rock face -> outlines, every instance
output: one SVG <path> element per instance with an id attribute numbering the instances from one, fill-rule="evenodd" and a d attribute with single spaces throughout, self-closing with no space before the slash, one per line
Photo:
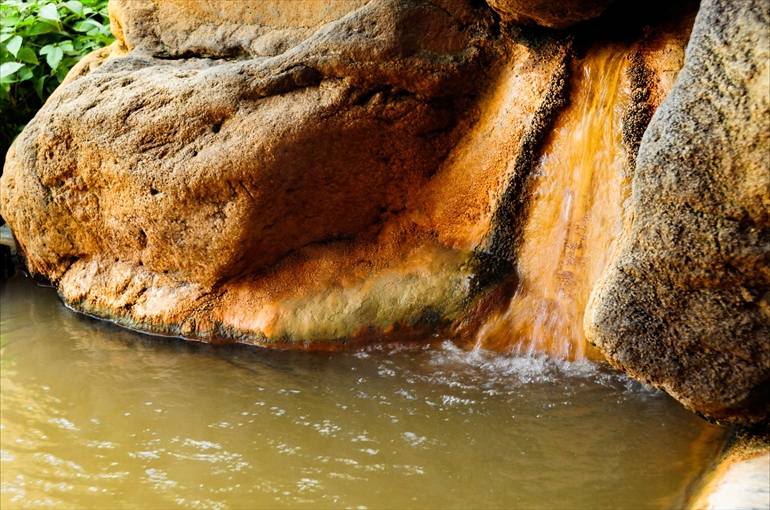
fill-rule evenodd
<path id="1" fill-rule="evenodd" d="M 765 1 L 704 0 L 698 14 L 682 70 L 672 90 L 655 115 L 641 142 L 633 184 L 633 220 L 611 265 L 595 289 L 585 318 L 588 337 L 604 351 L 610 361 L 633 377 L 662 388 L 689 407 L 718 420 L 761 420 L 767 416 L 770 401 L 770 143 L 770 18 Z"/>
<path id="2" fill-rule="evenodd" d="M 598 17 L 614 0 L 561 0 L 557 1 L 549 0 L 487 0 L 487 2 L 501 17 L 505 21 L 513 23 L 535 23 L 547 27 L 559 29 L 569 27 L 579 22 Z"/>
<path id="3" fill-rule="evenodd" d="M 464 0 L 296 0 L 217 2 L 205 0 L 112 0 L 109 7 L 116 43 L 83 59 L 11 147 L 0 183 L 0 213 L 9 223 L 30 271 L 52 280 L 70 307 L 145 331 L 205 341 L 319 347 L 441 333 L 472 338 L 485 319 L 506 305 L 518 285 L 517 262 L 534 177 L 549 139 L 558 139 L 556 117 L 568 111 L 590 53 L 612 47 L 628 71 L 616 81 L 628 92 L 617 156 L 634 166 L 633 221 L 620 219 L 624 233 L 609 269 L 598 283 L 585 317 L 588 336 L 616 366 L 671 393 L 692 408 L 718 419 L 760 420 L 766 415 L 770 372 L 770 199 L 768 81 L 768 14 L 761 2 L 704 0 L 682 74 L 677 78 L 692 17 L 689 11 L 670 24 L 594 44 L 586 33 L 598 29 L 606 16 L 570 34 L 504 24 L 486 4 Z M 489 2 L 506 20 L 560 27 L 597 15 L 610 2 Z M 579 226 L 568 250 L 584 252 Z"/>
<path id="4" fill-rule="evenodd" d="M 74 308 L 144 330 L 204 340 L 302 345 L 376 338 L 397 331 L 401 337 L 430 323 L 430 331 L 458 316 L 474 292 L 474 250 L 490 227 L 491 212 L 472 212 L 473 221 L 443 212 L 467 199 L 489 206 L 489 197 L 503 191 L 512 172 L 499 154 L 515 159 L 547 91 L 557 86 L 566 53 L 557 41 L 549 51 L 536 51 L 499 35 L 489 8 L 472 9 L 465 1 L 376 1 L 296 2 L 287 10 L 275 2 L 129 1 L 110 4 L 117 44 L 89 57 L 76 68 L 11 148 L 2 182 L 2 213 L 13 229 L 31 271 L 55 281 L 63 298 Z M 524 91 L 516 107 L 499 104 L 484 117 L 475 96 L 495 97 L 495 90 L 515 85 Z M 496 78 L 501 54 L 511 54 L 517 74 Z M 478 144 L 492 129 L 503 148 Z M 432 193 L 429 183 L 444 182 L 448 193 Z M 458 164 L 470 156 L 482 162 L 478 169 Z"/>
<path id="5" fill-rule="evenodd" d="M 16 146 L 14 153 L 35 167 L 40 183 L 19 182 L 20 187 L 40 185 L 54 189 L 55 217 L 67 210 L 75 219 L 66 234 L 59 229 L 39 229 L 47 234 L 24 242 L 32 267 L 58 280 L 68 266 L 67 256 L 102 251 L 103 245 L 122 260 L 131 260 L 156 273 L 177 271 L 179 277 L 208 284 L 269 265 L 293 250 L 313 242 L 347 238 L 376 223 L 382 214 L 403 209 L 407 191 L 420 186 L 453 144 L 453 129 L 474 86 L 467 77 L 477 76 L 481 57 L 477 39 L 456 19 L 431 4 L 379 4 L 375 2 L 319 32 L 290 51 L 266 61 L 159 60 L 149 50 L 111 61 L 60 91 L 46 107 L 53 115 L 40 117 Z M 19 200 L 35 191 L 18 189 L 5 204 L 18 217 L 35 217 Z M 146 47 L 145 40 L 127 40 L 127 47 Z M 417 37 L 419 33 L 433 31 L 436 37 Z"/>

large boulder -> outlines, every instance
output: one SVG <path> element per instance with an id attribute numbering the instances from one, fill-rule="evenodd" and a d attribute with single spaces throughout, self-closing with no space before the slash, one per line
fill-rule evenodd
<path id="1" fill-rule="evenodd" d="M 472 284 L 477 267 L 473 250 L 490 227 L 490 214 L 472 213 L 473 222 L 441 211 L 472 200 L 488 207 L 489 197 L 506 186 L 507 158 L 516 158 L 524 139 L 533 144 L 531 123 L 553 89 L 562 87 L 565 50 L 555 40 L 538 50 L 500 37 L 490 10 L 461 0 L 293 2 L 290 10 L 282 2 L 122 1 L 109 4 L 117 42 L 80 63 L 11 147 L 0 189 L 2 214 L 10 223 L 30 271 L 52 280 L 70 307 L 142 330 L 209 341 L 241 341 L 274 344 L 336 342 L 397 332 L 400 338 L 429 324 L 428 332 L 458 316 L 475 291 Z M 496 101 L 487 112 L 477 97 L 499 96 L 497 89 L 522 91 L 515 106 Z M 506 141 L 503 149 L 477 142 L 491 137 Z M 437 178 L 446 192 L 423 192 Z M 468 157 L 480 164 L 469 168 Z"/>
<path id="2" fill-rule="evenodd" d="M 420 187 L 452 145 L 452 129 L 474 89 L 481 58 L 477 37 L 448 13 L 428 3 L 373 3 L 316 32 L 312 38 L 273 58 L 228 61 L 196 58 L 163 60 L 150 50 L 111 60 L 60 90 L 11 149 L 4 207 L 11 225 L 45 220 L 31 197 L 51 198 L 50 207 L 44 208 L 56 224 L 68 216 L 76 220 L 56 228 L 38 228 L 39 235 L 21 239 L 32 269 L 58 279 L 78 255 L 102 251 L 105 245 L 121 260 L 130 260 L 157 274 L 174 270 L 182 277 L 210 285 L 222 278 L 255 270 L 308 243 L 349 237 L 377 222 L 381 214 L 403 209 L 408 190 Z M 35 168 L 38 180 L 23 180 L 17 167 Z M 52 192 L 41 196 L 42 187 Z"/>
<path id="3" fill-rule="evenodd" d="M 656 113 L 642 140 L 633 182 L 633 219 L 609 268 L 595 289 L 586 314 L 587 337 L 604 351 L 609 361 L 635 378 L 662 388 L 687 406 L 717 420 L 758 421 L 767 417 L 770 399 L 770 13 L 763 0 L 704 0 L 698 13 L 683 68 L 671 92 Z"/>

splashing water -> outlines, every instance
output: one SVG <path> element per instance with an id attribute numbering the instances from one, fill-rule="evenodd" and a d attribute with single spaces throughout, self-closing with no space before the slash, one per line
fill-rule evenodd
<path id="1" fill-rule="evenodd" d="M 543 352 L 565 359 L 599 358 L 598 352 L 585 341 L 583 334 L 583 315 L 592 288 L 606 266 L 623 225 L 625 206 L 629 193 L 628 157 L 622 146 L 622 116 L 629 104 L 629 94 L 624 82 L 627 50 L 610 46 L 590 53 L 582 62 L 572 81 L 571 104 L 561 113 L 533 176 L 532 196 L 521 249 L 516 259 L 520 284 L 507 309 L 489 319 L 477 334 L 476 345 L 497 350 L 511 350 L 523 353 Z"/>

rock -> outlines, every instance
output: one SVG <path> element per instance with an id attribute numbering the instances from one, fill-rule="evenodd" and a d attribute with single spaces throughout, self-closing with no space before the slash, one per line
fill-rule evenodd
<path id="1" fill-rule="evenodd" d="M 690 508 L 701 510 L 715 510 L 727 508 L 770 509 L 770 452 L 765 452 L 748 459 L 737 461 L 726 466 L 720 466 L 709 486 L 703 489 L 703 493 Z"/>
<path id="2" fill-rule="evenodd" d="M 754 422 L 766 418 L 770 404 L 770 134 L 770 15 L 763 1 L 704 0 L 701 5 L 686 54 L 685 64 L 672 90 L 654 116 L 641 142 L 633 184 L 633 218 L 609 267 L 594 290 L 586 315 L 586 332 L 589 339 L 603 350 L 610 362 L 633 377 L 661 388 L 692 409 L 720 421 Z"/>
<path id="3" fill-rule="evenodd" d="M 211 2 L 204 0 L 113 0 L 109 6 L 111 28 L 115 36 L 131 50 L 135 49 L 167 58 L 202 57 L 232 57 L 248 55 L 253 58 L 276 56 L 289 50 L 308 38 L 324 26 L 336 21 L 368 4 L 370 0 L 292 0 L 290 8 L 281 0 Z M 405 17 L 398 14 L 411 4 L 400 0 L 391 7 L 380 1 L 369 7 L 380 14 L 370 19 L 368 29 L 359 34 L 377 35 L 388 29 L 404 46 L 418 41 L 422 45 L 457 43 L 457 35 L 443 22 L 436 23 L 435 12 L 422 21 L 408 16 L 421 16 L 419 6 Z M 429 4 L 442 11 L 456 22 L 471 25 L 478 21 L 479 11 L 471 8 L 467 0 L 432 0 Z M 417 28 L 427 29 L 422 33 L 415 32 Z M 349 43 L 361 42 L 354 37 Z M 345 34 L 337 31 L 337 39 Z M 371 32 L 378 24 L 381 29 Z"/>
<path id="4" fill-rule="evenodd" d="M 284 8 L 282 0 L 223 2 L 209 2 L 201 0 L 168 0 L 164 1 L 128 0 L 115 0 L 109 6 L 112 33 L 131 50 L 136 49 L 169 58 L 184 56 L 233 56 L 246 54 L 258 56 L 274 56 L 284 52 L 307 38 L 325 24 L 335 21 L 366 4 L 367 0 L 333 0 L 322 2 L 311 0 L 293 1 L 291 9 Z"/>
<path id="5" fill-rule="evenodd" d="M 23 217 L 45 222 L 31 207 L 42 186 L 51 190 L 49 209 L 54 223 L 69 215 L 74 222 L 22 241 L 33 271 L 48 273 L 58 280 L 78 255 L 108 250 L 122 260 L 130 260 L 157 274 L 174 270 L 181 279 L 192 279 L 209 286 L 221 279 L 269 266 L 287 253 L 309 243 L 349 237 L 376 223 L 382 214 L 403 209 L 407 190 L 419 188 L 453 144 L 452 128 L 475 86 L 469 77 L 477 76 L 481 59 L 479 40 L 462 30 L 460 22 L 429 3 L 374 3 L 318 32 L 289 53 L 270 59 L 239 61 L 200 59 L 162 61 L 145 52 L 109 61 L 86 76 L 71 82 L 56 94 L 10 152 L 4 209 L 13 226 Z M 22 180 L 18 167 L 34 168 L 40 181 Z M 446 31 L 445 37 L 423 38 L 417 34 Z"/>
<path id="6" fill-rule="evenodd" d="M 402 338 L 430 324 L 429 332 L 457 317 L 472 295 L 473 249 L 484 235 L 485 225 L 465 224 L 439 211 L 442 200 L 457 205 L 462 197 L 487 200 L 493 190 L 472 185 L 479 174 L 492 186 L 505 186 L 495 171 L 508 171 L 493 146 L 471 154 L 494 161 L 475 172 L 451 163 L 452 147 L 475 147 L 493 126 L 497 138 L 506 140 L 505 153 L 515 159 L 528 125 L 565 56 L 563 49 L 542 53 L 498 37 L 489 9 L 474 10 L 461 1 L 304 2 L 309 23 L 271 2 L 231 2 L 224 4 L 180 0 L 172 2 L 111 2 L 111 14 L 118 41 L 78 66 L 11 147 L 0 188 L 1 210 L 12 227 L 31 272 L 55 281 L 62 297 L 71 307 L 143 330 L 203 340 L 302 345 L 377 338 L 395 332 Z M 512 84 L 524 90 L 519 104 L 483 115 L 475 97 Z M 497 80 L 506 43 L 520 73 Z M 419 194 L 432 180 L 450 174 L 448 194 Z M 470 126 L 486 122 L 483 132 Z"/>
<path id="7" fill-rule="evenodd" d="M 465 0 L 297 0 L 287 10 L 284 0 L 224 2 L 197 0 L 116 0 L 109 5 L 117 43 L 92 54 L 78 64 L 10 149 L 0 185 L 0 213 L 9 223 L 31 273 L 51 280 L 70 307 L 143 330 L 206 341 L 330 347 L 391 337 L 402 339 L 479 323 L 516 284 L 514 268 L 531 173 L 558 114 L 569 99 L 569 72 L 593 44 L 581 39 L 600 19 L 573 31 L 574 47 L 558 32 L 499 24 L 490 8 Z M 623 139 L 630 162 L 639 148 L 633 198 L 634 216 L 588 310 L 588 334 L 613 362 L 633 376 L 667 390 L 690 407 L 718 419 L 759 420 L 767 413 L 769 279 L 767 15 L 758 3 L 728 4 L 704 0 L 683 71 L 671 89 L 681 61 L 686 23 L 645 33 L 642 42 L 627 41 L 633 107 L 624 113 Z M 600 4 L 573 4 L 560 19 L 593 16 Z M 671 88 L 648 130 L 647 121 Z"/>
<path id="8" fill-rule="evenodd" d="M 557 1 L 549 0 L 487 0 L 487 2 L 501 17 L 505 22 L 520 24 L 534 23 L 551 28 L 562 29 L 583 21 L 598 17 L 614 0 L 561 0 Z"/>
<path id="9" fill-rule="evenodd" d="M 2 217 L 0 217 L 0 280 L 8 279 L 15 274 L 15 264 L 13 258 L 16 248 L 12 233 Z"/>
<path id="10" fill-rule="evenodd" d="M 699 510 L 712 510 L 730 508 L 770 509 L 770 430 L 766 425 L 746 429 L 734 427 L 727 444 L 716 461 L 704 475 L 687 507 Z"/>

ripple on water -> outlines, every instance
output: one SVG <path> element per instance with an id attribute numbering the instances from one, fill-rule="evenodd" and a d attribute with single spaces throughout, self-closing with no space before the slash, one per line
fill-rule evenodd
<path id="1" fill-rule="evenodd" d="M 435 346 L 379 346 L 348 353 L 277 352 L 245 347 L 213 347 L 142 336 L 73 314 L 60 304 L 54 293 L 15 278 L 2 287 L 1 393 L 0 486 L 2 507 L 182 507 L 187 508 L 278 507 L 624 507 L 655 508 L 675 505 L 719 443 L 722 431 L 689 414 L 664 394 L 633 381 L 602 363 L 562 361 L 539 355 L 501 355 L 478 349 L 464 350 L 447 341 Z"/>

